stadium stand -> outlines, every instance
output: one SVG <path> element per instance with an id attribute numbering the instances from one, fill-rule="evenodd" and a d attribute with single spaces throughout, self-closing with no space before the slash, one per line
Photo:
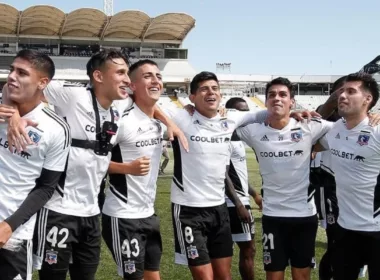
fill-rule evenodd
<path id="1" fill-rule="evenodd" d="M 98 9 L 82 8 L 66 13 L 53 6 L 41 5 L 32 6 L 22 11 L 7 4 L 0 4 L 0 85 L 5 82 L 10 64 L 16 52 L 23 48 L 34 49 L 49 54 L 55 63 L 56 67 L 55 79 L 64 80 L 86 84 L 88 80 L 85 68 L 88 57 L 101 48 L 116 48 L 128 55 L 132 63 L 140 59 L 148 58 L 156 61 L 162 73 L 166 95 L 160 101 L 164 105 L 181 107 L 192 102 L 188 98 L 190 81 L 197 72 L 188 61 L 188 50 L 181 47 L 183 42 L 195 25 L 195 20 L 192 16 L 182 13 L 166 13 L 153 18 L 143 12 L 129 10 L 121 11 L 112 16 L 108 16 Z M 243 97 L 248 103 L 250 110 L 264 109 L 265 100 L 264 95 L 266 83 L 279 76 L 267 75 L 240 75 L 217 73 L 223 97 L 222 104 L 232 97 L 236 96 Z M 287 78 L 295 85 L 297 93 L 296 99 L 298 108 L 304 108 L 314 110 L 326 100 L 331 84 L 341 76 L 337 75 L 279 75 Z M 380 112 L 379 102 L 372 111 Z M 380 81 L 378 74 L 375 78 Z"/>

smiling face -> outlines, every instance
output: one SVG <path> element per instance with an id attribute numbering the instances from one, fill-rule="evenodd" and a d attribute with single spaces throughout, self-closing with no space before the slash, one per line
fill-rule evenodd
<path id="1" fill-rule="evenodd" d="M 147 63 L 138 67 L 131 75 L 131 83 L 130 87 L 134 94 L 136 103 L 140 102 L 140 101 L 146 104 L 155 104 L 159 99 L 161 95 L 163 89 L 163 85 L 162 76 L 158 67 L 155 65 Z"/>
<path id="2" fill-rule="evenodd" d="M 127 98 L 128 94 L 127 90 L 130 83 L 130 79 L 128 75 L 128 66 L 125 61 L 121 58 L 108 59 L 105 64 L 101 69 L 94 71 L 93 76 L 98 85 L 102 87 L 104 93 L 109 100 L 118 100 Z"/>
<path id="3" fill-rule="evenodd" d="M 222 96 L 220 92 L 220 88 L 218 82 L 214 80 L 207 80 L 199 83 L 196 92 L 191 94 L 189 97 L 194 104 L 197 111 L 203 115 L 210 118 L 216 116 L 217 112 L 220 105 L 221 98 Z"/>
<path id="4" fill-rule="evenodd" d="M 268 112 L 271 116 L 275 116 L 280 117 L 288 116 L 290 113 L 291 108 L 294 106 L 295 102 L 294 98 L 292 97 L 290 92 L 287 86 L 283 85 L 272 85 L 268 90 L 268 92 L 266 98 L 266 105 Z"/>

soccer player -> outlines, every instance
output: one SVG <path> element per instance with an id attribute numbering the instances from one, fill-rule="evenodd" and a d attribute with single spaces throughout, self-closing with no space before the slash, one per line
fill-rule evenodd
<path id="1" fill-rule="evenodd" d="M 310 123 L 300 122 L 290 118 L 290 111 L 295 102 L 293 88 L 289 80 L 281 77 L 270 81 L 266 87 L 266 106 L 268 110 L 269 120 L 268 124 L 252 124 L 236 129 L 237 136 L 255 150 L 260 171 L 263 181 L 263 216 L 262 220 L 263 232 L 263 259 L 267 280 L 283 280 L 285 269 L 290 262 L 293 279 L 297 280 L 310 279 L 310 273 L 315 251 L 315 244 L 318 222 L 313 196 L 314 192 L 309 186 L 310 159 L 312 146 L 330 129 L 331 124 L 323 120 L 313 119 Z"/>
<path id="2" fill-rule="evenodd" d="M 163 132 L 160 122 L 153 118 L 155 105 L 159 98 L 163 89 L 162 77 L 156 63 L 151 60 L 140 60 L 131 66 L 129 72 L 131 83 L 130 87 L 133 93 L 135 103 L 123 113 L 119 132 L 116 141 L 117 145 L 112 149 L 112 160 L 109 168 L 110 178 L 110 186 L 107 190 L 106 198 L 103 209 L 102 224 L 102 231 L 103 237 L 114 258 L 118 268 L 119 275 L 126 279 L 135 279 L 156 280 L 160 279 L 159 271 L 162 249 L 159 218 L 155 215 L 154 206 L 156 195 L 156 184 L 161 158 Z M 145 176 L 137 176 L 126 174 L 123 168 L 125 164 L 144 157 L 150 161 Z"/>
<path id="3" fill-rule="evenodd" d="M 337 225 L 336 223 L 339 211 L 337 203 L 336 192 L 336 187 L 334 175 L 331 164 L 331 155 L 330 151 L 325 151 L 318 153 L 320 156 L 320 168 L 318 178 L 320 183 L 319 188 L 315 193 L 319 193 L 319 201 L 316 196 L 317 209 L 318 207 L 325 222 L 327 241 L 327 249 L 320 262 L 319 267 L 319 276 L 321 280 L 330 280 L 332 277 L 332 270 L 331 255 L 337 232 Z M 329 97 L 336 102 L 336 97 L 344 84 L 346 77 L 345 75 L 334 82 L 331 89 L 332 97 Z M 328 113 L 327 121 L 336 122 L 340 117 L 337 110 L 332 109 L 333 113 Z M 322 105 L 317 108 L 317 112 L 323 113 L 323 109 L 324 105 Z"/>
<path id="4" fill-rule="evenodd" d="M 362 73 L 348 75 L 338 96 L 338 113 L 343 119 L 338 120 L 330 131 L 320 142 L 324 148 L 329 149 L 331 153 L 331 166 L 335 176 L 337 198 L 339 211 L 338 222 L 338 232 L 332 253 L 333 275 L 335 280 L 346 280 L 357 279 L 360 269 L 364 264 L 368 264 L 369 280 L 380 279 L 380 204 L 378 180 L 379 176 L 380 150 L 380 133 L 379 126 L 373 127 L 369 125 L 368 112 L 376 103 L 379 97 L 379 88 L 377 83 L 370 75 Z"/>
<path id="5" fill-rule="evenodd" d="M 19 51 L 10 67 L 10 72 L 8 76 L 8 96 L 4 99 L 11 99 L 22 117 L 38 123 L 33 126 L 28 126 L 26 132 L 32 144 L 27 146 L 24 151 L 11 153 L 8 151 L 7 130 L 8 123 L 3 120 L 12 116 L 16 111 L 6 106 L 9 114 L 0 114 L 3 119 L 0 123 L 0 159 L 1 163 L 0 182 L 0 278 L 5 280 L 20 279 L 26 279 L 31 280 L 32 274 L 32 238 L 36 219 L 34 214 L 46 203 L 53 194 L 67 161 L 69 148 L 71 141 L 70 131 L 68 125 L 52 111 L 44 106 L 41 100 L 42 92 L 54 75 L 55 69 L 53 61 L 46 55 L 30 50 Z"/>
<path id="6" fill-rule="evenodd" d="M 194 279 L 231 279 L 231 258 L 233 251 L 228 209 L 225 203 L 225 190 L 234 203 L 238 200 L 232 184 L 225 189 L 226 169 L 230 159 L 229 144 L 233 131 L 239 126 L 259 120 L 264 120 L 266 116 L 266 111 L 259 113 L 241 112 L 235 111 L 229 112 L 226 118 L 221 117 L 218 113 L 221 97 L 219 83 L 215 74 L 210 72 L 201 72 L 194 77 L 190 85 L 191 90 L 190 99 L 195 104 L 195 111 L 193 115 L 184 110 L 172 108 L 168 114 L 184 133 L 189 143 L 189 152 L 185 152 L 182 146 L 177 141 L 173 141 L 174 163 L 174 174 L 171 186 L 171 194 L 173 223 L 175 238 L 175 263 L 188 265 Z M 245 207 L 239 207 L 239 215 L 244 221 L 249 222 L 250 217 Z"/>
<path id="7" fill-rule="evenodd" d="M 111 106 L 115 100 L 122 100 L 127 98 L 127 88 L 130 83 L 128 72 L 128 60 L 123 54 L 115 50 L 104 50 L 93 55 L 87 64 L 87 73 L 90 79 L 91 88 L 75 87 L 71 84 L 57 81 L 50 83 L 44 91 L 44 96 L 49 104 L 53 104 L 57 113 L 65 118 L 70 126 L 73 138 L 68 162 L 64 175 L 60 179 L 57 191 L 46 205 L 38 214 L 34 237 L 35 266 L 39 271 L 40 279 L 65 279 L 68 269 L 72 280 L 93 280 L 99 263 L 100 253 L 101 233 L 100 229 L 98 197 L 100 186 L 106 174 L 110 162 L 112 145 L 112 137 L 117 131 L 120 116 L 119 112 L 123 112 L 128 102 L 120 102 L 115 106 Z M 14 120 L 13 134 L 10 138 L 18 138 L 17 131 L 20 126 L 18 120 Z M 132 162 L 132 168 L 140 165 L 139 161 Z"/>
<path id="8" fill-rule="evenodd" d="M 248 176 L 247 167 L 245 147 L 242 141 L 232 141 L 230 144 L 231 153 L 228 174 L 231 179 L 242 206 L 246 208 L 249 212 L 251 217 L 250 223 L 245 223 L 240 220 L 237 214 L 236 206 L 226 196 L 226 202 L 228 207 L 232 237 L 233 241 L 238 245 L 240 250 L 239 257 L 239 268 L 240 274 L 243 280 L 250 280 L 254 279 L 254 262 L 255 248 L 254 237 L 255 231 L 253 214 L 252 216 L 249 196 L 251 195 L 261 210 L 262 206 L 262 200 L 261 195 L 256 192 L 250 184 L 248 180 Z M 239 111 L 249 111 L 248 105 L 244 99 L 239 97 L 235 97 L 227 100 L 225 107 L 227 109 L 235 109 Z"/>
<path id="9" fill-rule="evenodd" d="M 164 173 L 165 175 L 164 171 L 166 167 L 169 162 L 170 159 L 169 154 L 167 147 L 168 146 L 167 143 L 169 143 L 165 140 L 163 140 L 162 143 L 162 155 L 164 158 L 164 159 L 160 167 L 159 174 L 163 175 Z"/>

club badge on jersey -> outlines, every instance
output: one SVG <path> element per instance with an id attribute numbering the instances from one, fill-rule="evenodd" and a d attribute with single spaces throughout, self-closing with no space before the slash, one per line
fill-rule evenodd
<path id="1" fill-rule="evenodd" d="M 225 131 L 229 130 L 228 129 L 228 122 L 226 121 L 221 121 L 221 128 Z"/>
<path id="2" fill-rule="evenodd" d="M 34 144 L 38 144 L 41 139 L 41 136 L 37 131 L 31 130 L 28 133 L 28 135 L 31 140 Z"/>
<path id="3" fill-rule="evenodd" d="M 55 264 L 57 263 L 57 259 L 58 253 L 57 251 L 49 250 L 47 250 L 46 253 L 45 262 L 46 262 L 50 265 Z"/>
<path id="4" fill-rule="evenodd" d="M 357 143 L 361 146 L 368 145 L 368 143 L 370 139 L 370 135 L 368 134 L 361 134 L 358 137 L 358 139 Z M 362 132 L 364 132 L 363 130 Z"/>
<path id="5" fill-rule="evenodd" d="M 124 269 L 126 273 L 131 274 L 135 272 L 136 272 L 135 262 L 130 260 L 126 261 L 124 261 Z"/>
<path id="6" fill-rule="evenodd" d="M 191 246 L 187 247 L 187 250 L 188 258 L 193 259 L 195 259 L 199 257 L 198 251 L 196 247 L 196 246 L 189 245 Z"/>
<path id="7" fill-rule="evenodd" d="M 300 129 L 296 129 L 299 131 L 292 132 L 291 135 L 291 140 L 294 142 L 300 142 L 302 139 L 302 131 Z"/>

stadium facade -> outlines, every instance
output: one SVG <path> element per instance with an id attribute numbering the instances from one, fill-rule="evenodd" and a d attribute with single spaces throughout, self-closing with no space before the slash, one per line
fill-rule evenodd
<path id="1" fill-rule="evenodd" d="M 15 8 L 6 4 L 0 4 L 0 88 L 5 83 L 9 67 L 17 51 L 25 48 L 38 50 L 49 54 L 55 63 L 57 69 L 55 79 L 83 83 L 87 83 L 88 79 L 85 68 L 86 63 L 92 54 L 102 48 L 116 48 L 127 54 L 132 62 L 145 58 L 155 60 L 163 74 L 165 93 L 162 98 L 162 102 L 176 106 L 182 106 L 190 102 L 187 96 L 191 79 L 197 72 L 188 61 L 188 50 L 182 47 L 183 42 L 188 34 L 195 26 L 195 20 L 192 16 L 182 13 L 168 13 L 152 18 L 143 12 L 128 10 L 122 11 L 112 16 L 108 16 L 98 9 L 80 8 L 69 13 L 65 13 L 56 7 L 44 5 L 31 6 L 23 11 L 19 11 Z M 277 76 L 267 75 L 246 75 L 218 74 L 224 96 L 223 101 L 233 96 L 243 96 L 248 102 L 251 110 L 264 107 L 264 95 L 265 84 Z M 313 109 L 326 100 L 332 83 L 340 77 L 339 75 L 281 75 L 287 78 L 296 85 L 297 97 L 297 103 L 304 108 Z"/>

